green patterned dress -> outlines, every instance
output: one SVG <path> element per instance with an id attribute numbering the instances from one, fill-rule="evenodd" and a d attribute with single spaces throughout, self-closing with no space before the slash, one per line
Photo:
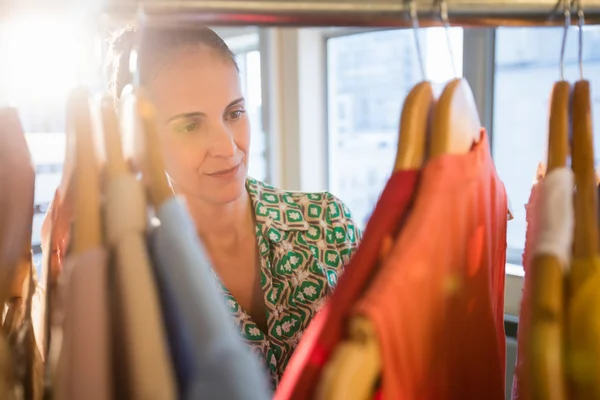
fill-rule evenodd
<path id="1" fill-rule="evenodd" d="M 244 340 L 265 363 L 275 388 L 304 331 L 313 317 L 320 309 L 336 284 L 339 276 L 359 243 L 360 233 L 352 220 L 348 208 L 338 199 L 328 192 L 316 193 L 289 192 L 276 189 L 264 183 L 249 178 L 245 184 L 250 195 L 256 218 L 256 236 L 260 254 L 261 270 L 261 280 L 268 321 L 268 332 L 264 332 L 254 323 L 249 315 L 237 302 L 231 293 L 219 282 L 227 305 Z"/>

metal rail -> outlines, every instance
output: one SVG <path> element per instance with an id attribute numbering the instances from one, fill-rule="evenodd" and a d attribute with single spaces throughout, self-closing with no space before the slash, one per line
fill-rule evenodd
<path id="1" fill-rule="evenodd" d="M 408 3 L 402 0 L 310 0 L 288 1 L 270 0 L 253 1 L 237 0 L 192 0 L 188 1 L 124 0 L 105 0 L 101 8 L 104 15 L 112 19 L 131 19 L 139 8 L 143 9 L 148 25 L 183 25 L 188 24 L 282 26 L 353 26 L 376 27 L 411 27 L 411 22 L 408 13 Z M 562 10 L 557 0 L 447 0 L 449 18 L 452 25 L 468 27 L 524 26 L 563 25 Z M 420 26 L 441 26 L 440 12 L 434 0 L 416 0 Z M 600 24 L 600 0 L 588 0 L 583 2 L 587 24 Z M 574 20 L 577 12 L 572 12 Z"/>

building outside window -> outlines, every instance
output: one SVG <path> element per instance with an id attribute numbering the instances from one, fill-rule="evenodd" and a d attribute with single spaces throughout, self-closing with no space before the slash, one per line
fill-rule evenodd
<path id="1" fill-rule="evenodd" d="M 563 27 L 545 28 L 500 28 L 496 30 L 496 45 L 492 150 L 497 171 L 504 182 L 513 207 L 514 219 L 508 225 L 508 261 L 520 265 L 525 240 L 526 224 L 524 207 L 528 200 L 538 163 L 545 162 L 546 157 L 550 93 L 554 82 L 560 79 L 559 59 Z M 592 92 L 595 154 L 600 154 L 600 140 L 597 125 L 600 121 L 600 26 L 585 27 L 583 40 L 584 76 L 590 81 Z M 565 79 L 574 82 L 579 79 L 577 28 L 572 28 L 569 33 L 565 59 Z"/>
<path id="2" fill-rule="evenodd" d="M 426 77 L 421 76 L 412 30 L 398 30 L 378 31 L 328 38 L 327 44 L 329 187 L 333 194 L 343 199 L 352 212 L 357 224 L 364 227 L 377 200 L 391 173 L 397 149 L 399 119 L 402 105 L 405 97 L 414 85 L 425 78 L 433 82 L 435 89 L 439 92 L 447 80 L 462 74 L 462 28 L 450 29 L 451 46 L 456 68 L 452 66 L 446 33 L 443 28 L 420 29 L 420 38 Z"/>
<path id="3" fill-rule="evenodd" d="M 249 169 L 248 174 L 252 177 L 259 180 L 264 180 L 268 179 L 268 172 L 266 148 L 266 136 L 263 129 L 262 122 L 262 104 L 261 81 L 261 64 L 260 53 L 257 49 L 245 52 L 237 53 L 237 57 L 243 88 L 244 95 L 246 100 L 246 107 L 251 126 L 251 141 L 249 159 Z"/>

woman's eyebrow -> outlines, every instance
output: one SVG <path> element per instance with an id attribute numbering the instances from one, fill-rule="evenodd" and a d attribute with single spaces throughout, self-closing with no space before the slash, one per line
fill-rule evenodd
<path id="1" fill-rule="evenodd" d="M 228 107 L 227 105 L 226 109 L 238 104 L 245 101 L 244 97 L 241 97 L 237 99 L 228 104 Z"/>
<path id="2" fill-rule="evenodd" d="M 184 118 L 201 117 L 205 117 L 206 115 L 205 113 L 201 112 L 188 112 L 190 113 L 185 113 L 177 114 L 171 117 L 167 120 L 168 123 L 174 120 Z M 234 100 L 227 105 L 226 109 L 245 101 L 244 97 L 237 98 L 239 99 Z"/>
<path id="3" fill-rule="evenodd" d="M 171 117 L 166 121 L 169 122 L 170 122 L 177 119 L 181 119 L 201 116 L 206 116 L 206 114 L 202 112 L 191 112 L 189 113 L 183 113 L 175 115 Z"/>

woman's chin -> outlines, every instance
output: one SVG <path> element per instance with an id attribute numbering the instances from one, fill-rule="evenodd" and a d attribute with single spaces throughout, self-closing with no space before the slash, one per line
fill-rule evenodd
<path id="1" fill-rule="evenodd" d="M 240 198 L 246 189 L 245 188 L 245 178 L 243 179 L 238 179 L 219 185 L 214 185 L 213 190 L 205 194 L 210 202 L 217 204 L 225 204 L 233 202 Z"/>

